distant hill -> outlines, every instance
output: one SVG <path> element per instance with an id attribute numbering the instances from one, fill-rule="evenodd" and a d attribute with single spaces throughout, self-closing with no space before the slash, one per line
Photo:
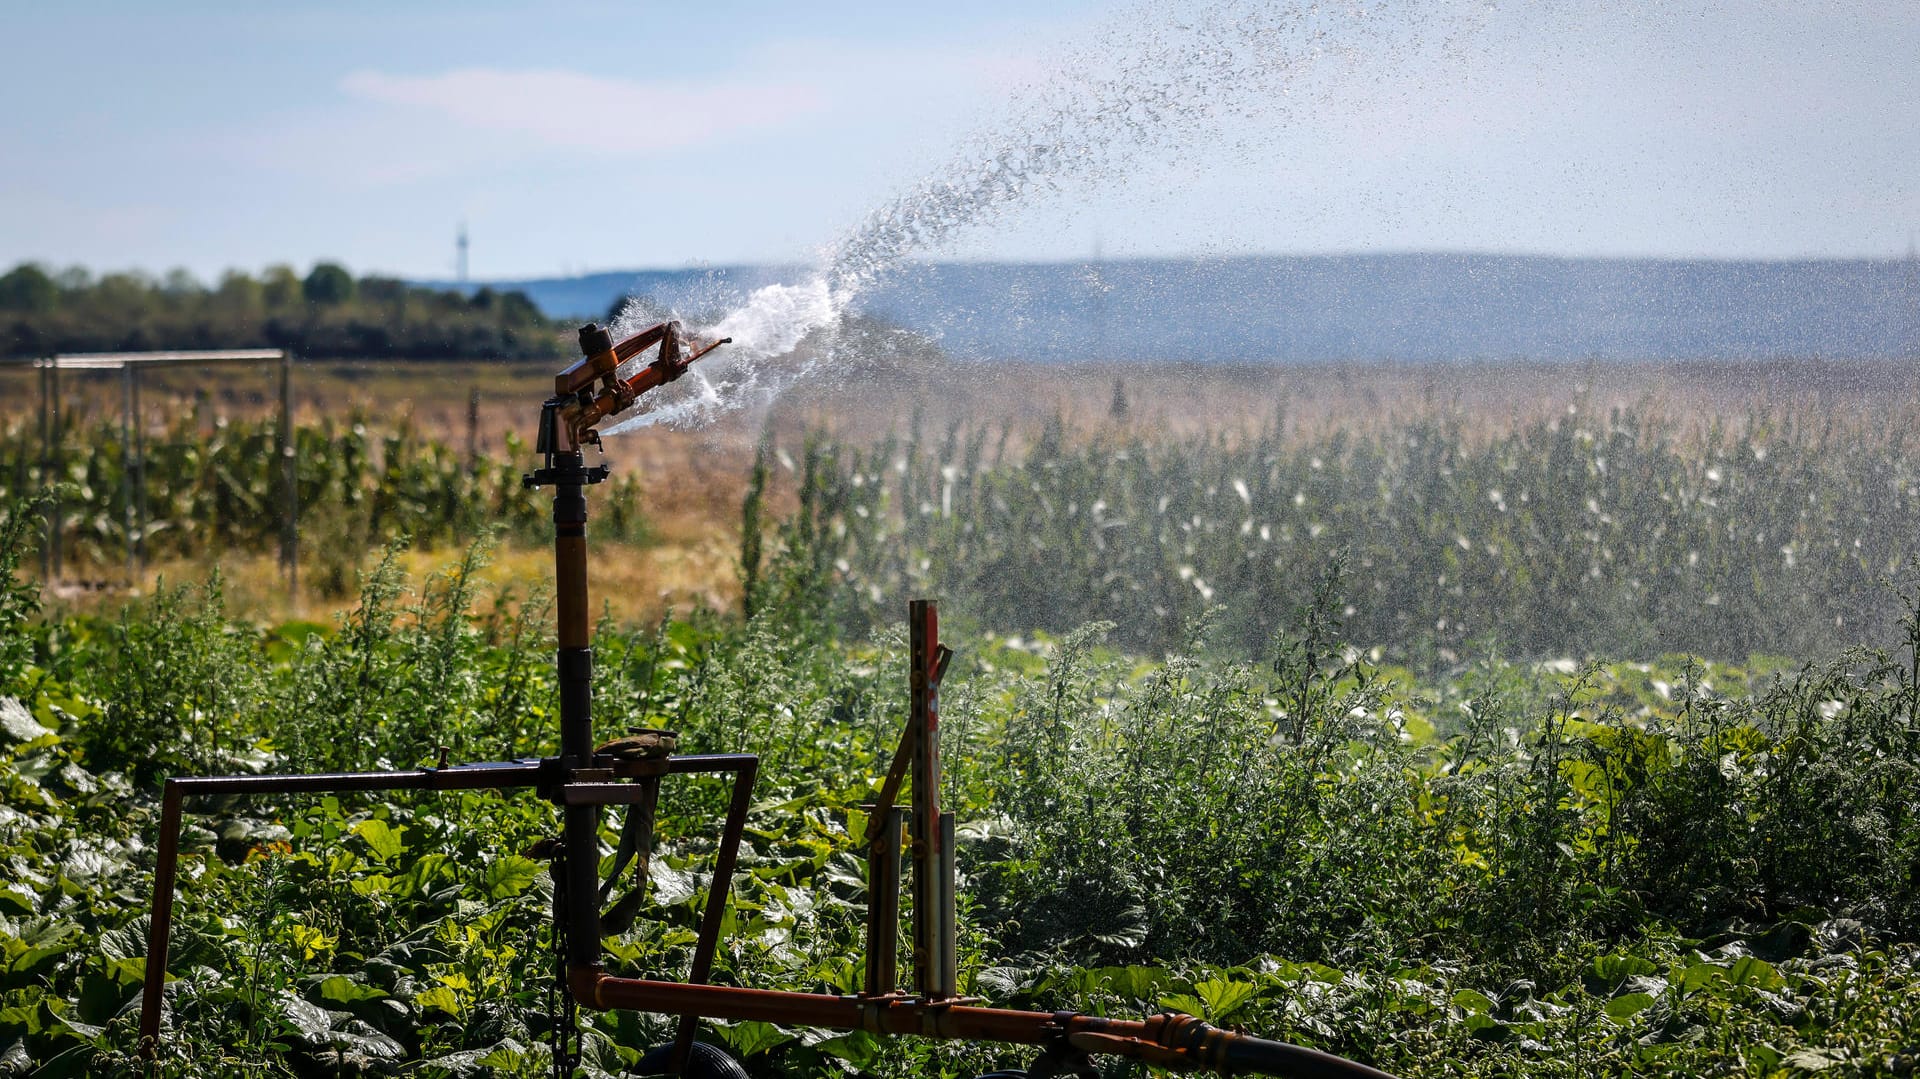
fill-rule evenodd
<path id="1" fill-rule="evenodd" d="M 1414 362 L 1509 359 L 1696 360 L 1809 357 L 1839 360 L 1920 356 L 1920 273 L 1912 260 L 1814 260 L 1778 261 L 1591 259 L 1464 254 L 1392 254 L 1205 259 L 1136 259 L 1073 263 L 957 263 L 909 265 L 861 301 L 861 310 L 934 337 L 955 356 L 1060 361 L 1169 359 L 1300 362 L 1383 360 Z M 691 314 L 717 309 L 754 287 L 803 275 L 795 268 L 751 267 L 615 272 L 573 278 L 490 282 L 497 289 L 520 289 L 552 317 L 599 318 L 623 295 L 644 295 Z"/>

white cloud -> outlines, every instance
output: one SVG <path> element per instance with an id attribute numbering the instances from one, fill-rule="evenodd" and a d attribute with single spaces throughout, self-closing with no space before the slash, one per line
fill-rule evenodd
<path id="1" fill-rule="evenodd" d="M 472 68 L 425 76 L 394 75 L 365 70 L 348 73 L 340 84 L 343 91 L 362 100 L 435 112 L 467 128 L 525 136 L 549 147 L 627 152 L 684 147 L 721 140 L 737 133 L 777 125 L 824 107 L 825 94 L 807 84 L 759 82 L 646 82 L 556 70 L 508 70 Z"/>

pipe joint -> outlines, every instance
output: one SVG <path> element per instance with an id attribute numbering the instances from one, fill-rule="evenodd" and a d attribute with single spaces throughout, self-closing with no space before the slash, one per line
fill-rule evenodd
<path id="1" fill-rule="evenodd" d="M 591 647 L 558 648 L 556 658 L 557 676 L 563 683 L 570 682 L 590 683 L 593 670 L 593 651 Z"/>
<path id="2" fill-rule="evenodd" d="M 577 1004 L 596 1010 L 607 1010 L 607 1005 L 600 1000 L 600 987 L 607 977 L 602 967 L 593 963 L 582 963 L 569 966 L 567 981 L 568 989 Z"/>
<path id="3" fill-rule="evenodd" d="M 584 492 L 584 488 L 570 484 L 563 484 L 557 487 L 552 502 L 552 519 L 558 525 L 584 525 L 588 519 L 587 504 Z"/>

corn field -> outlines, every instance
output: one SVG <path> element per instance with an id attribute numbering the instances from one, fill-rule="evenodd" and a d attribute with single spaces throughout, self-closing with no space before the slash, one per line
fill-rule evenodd
<path id="1" fill-rule="evenodd" d="M 238 419 L 204 423 L 188 415 L 144 443 L 144 467 L 136 467 L 120 425 L 108 422 L 62 424 L 56 465 L 33 424 L 20 423 L 0 433 L 0 473 L 9 491 L 30 492 L 61 483 L 61 546 L 66 562 L 83 571 L 122 564 L 136 541 L 155 559 L 276 550 L 280 541 L 285 493 L 276 422 Z M 315 568 L 322 594 L 344 595 L 356 588 L 356 575 L 367 550 L 402 536 L 421 546 L 464 545 L 485 531 L 543 542 L 549 510 L 522 489 L 521 476 L 531 453 L 509 432 L 506 459 L 472 458 L 403 424 L 382 435 L 371 433 L 365 416 L 296 426 L 293 444 L 301 548 Z M 635 477 L 622 475 L 605 485 L 594 534 L 603 539 L 632 541 L 642 538 Z"/>
<path id="2" fill-rule="evenodd" d="M 1097 619 L 1116 622 L 1115 640 L 1128 648 L 1163 651 L 1178 644 L 1190 619 L 1217 606 L 1224 633 L 1259 652 L 1309 595 L 1330 587 L 1344 600 L 1335 610 L 1345 636 L 1419 663 L 1450 665 L 1492 647 L 1522 654 L 1650 655 L 1677 651 L 1739 659 L 1758 652 L 1810 657 L 1889 631 L 1897 614 L 1884 583 L 1914 556 L 1920 529 L 1920 471 L 1906 447 L 1911 415 L 1850 423 L 1788 409 L 1682 427 L 1647 409 L 1590 415 L 1575 405 L 1559 418 L 1490 434 L 1442 413 L 1362 434 L 1293 435 L 1281 415 L 1252 437 L 1152 441 L 1135 436 L 1074 441 L 1055 423 L 1016 454 L 1007 430 L 954 425 L 938 440 L 913 435 L 867 448 L 815 439 L 797 464 L 801 513 L 784 531 L 788 542 L 815 549 L 804 562 L 816 577 L 842 582 L 840 615 L 864 625 L 900 594 L 939 594 L 987 627 L 1061 632 Z"/>

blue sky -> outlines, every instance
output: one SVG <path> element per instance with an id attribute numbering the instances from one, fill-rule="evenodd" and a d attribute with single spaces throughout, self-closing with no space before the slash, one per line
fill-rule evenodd
<path id="1" fill-rule="evenodd" d="M 213 276 L 226 267 L 335 258 L 358 270 L 445 276 L 458 223 L 470 226 L 474 277 L 540 276 L 607 268 L 807 259 L 880 203 L 938 170 L 973 133 L 987 132 L 1114 41 L 1149 52 L 1193 13 L 1237 5 L 1286 12 L 1287 4 L 1215 3 L 405 4 L 9 4 L 0 57 L 0 267 L 25 259 Z M 1415 5 L 1390 48 L 1363 34 L 1294 44 L 1314 68 L 1192 139 L 1148 140 L 1127 167 L 1023 203 L 988 228 L 962 229 L 935 257 L 1083 258 L 1097 245 L 1107 255 L 1384 250 L 1455 250 L 1724 257 L 1900 255 L 1920 219 L 1920 3 L 1793 4 L 1727 0 L 1718 3 Z"/>

